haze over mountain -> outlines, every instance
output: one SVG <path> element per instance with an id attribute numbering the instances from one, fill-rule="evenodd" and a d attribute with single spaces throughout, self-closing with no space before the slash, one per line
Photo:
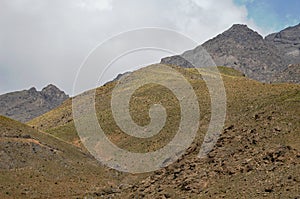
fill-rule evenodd
<path id="1" fill-rule="evenodd" d="M 292 64 L 300 63 L 300 41 L 299 37 L 300 33 L 300 25 L 288 28 L 278 33 L 274 33 L 268 36 L 264 39 L 261 35 L 247 27 L 246 25 L 235 24 L 229 29 L 214 38 L 209 40 L 202 45 L 211 56 L 218 66 L 228 66 L 243 72 L 246 76 L 263 82 L 289 82 L 300 83 L 300 74 L 294 74 L 292 78 L 288 75 L 279 75 L 284 72 L 288 74 L 287 70 L 296 69 L 298 67 L 288 67 Z M 179 56 L 173 56 L 171 57 L 163 58 L 160 63 L 176 65 L 189 68 L 189 67 L 194 67 Z M 193 54 L 197 54 L 201 48 L 200 47 L 187 51 L 182 55 L 186 56 L 190 56 Z"/>
<path id="2" fill-rule="evenodd" d="M 0 115 L 6 116 L 11 118 L 22 122 L 26 122 L 38 116 L 43 114 L 60 105 L 64 101 L 70 97 L 55 86 L 51 84 L 44 88 L 40 91 L 37 91 L 34 87 L 27 90 L 20 91 L 4 94 L 0 96 Z"/>

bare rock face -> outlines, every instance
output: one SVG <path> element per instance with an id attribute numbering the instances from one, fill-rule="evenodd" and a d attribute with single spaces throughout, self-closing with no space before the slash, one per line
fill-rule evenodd
<path id="1" fill-rule="evenodd" d="M 247 76 L 251 78 L 264 82 L 269 82 L 273 81 L 274 74 L 284 69 L 285 65 L 283 57 L 278 49 L 272 44 L 264 40 L 263 37 L 256 32 L 250 29 L 245 25 L 233 25 L 230 29 L 221 34 L 216 37 L 204 43 L 203 46 L 213 58 L 217 65 L 222 65 L 232 67 L 242 72 Z"/>
<path id="2" fill-rule="evenodd" d="M 46 100 L 50 102 L 52 107 L 56 107 L 60 105 L 62 102 L 68 98 L 64 92 L 60 90 L 55 86 L 51 84 L 44 88 L 43 88 L 41 92 L 40 93 L 45 99 Z"/>
<path id="3" fill-rule="evenodd" d="M 11 118 L 22 122 L 26 122 L 51 110 L 62 104 L 62 102 L 70 97 L 53 85 L 50 84 L 46 87 L 41 90 L 43 91 L 37 91 L 34 87 L 27 90 L 19 91 L 6 94 L 0 96 L 0 115 L 6 116 Z"/>
<path id="4" fill-rule="evenodd" d="M 287 68 L 286 68 L 281 72 L 277 74 L 276 74 L 275 78 L 275 82 L 281 82 L 294 83 L 299 84 L 300 82 L 300 64 L 289 64 Z"/>
<path id="5" fill-rule="evenodd" d="M 170 65 L 181 66 L 185 68 L 194 68 L 194 67 L 189 61 L 185 60 L 182 56 L 176 55 L 174 56 L 168 57 L 161 59 L 161 64 L 166 64 Z"/>
<path id="6" fill-rule="evenodd" d="M 218 67 L 219 66 L 224 66 L 231 67 L 242 72 L 248 77 L 263 82 L 287 82 L 300 83 L 300 75 L 299 73 L 290 77 L 285 71 L 298 68 L 296 67 L 289 67 L 290 64 L 295 64 L 300 63 L 300 24 L 297 26 L 288 28 L 278 33 L 271 34 L 264 39 L 261 35 L 244 25 L 236 24 L 226 31 L 201 45 L 210 55 Z M 173 56 L 171 57 L 163 58 L 160 63 L 180 66 L 188 68 L 192 67 L 190 63 L 183 59 L 182 56 Z M 182 54 L 188 57 L 202 49 L 198 47 L 193 50 L 187 51 Z M 286 73 L 283 76 L 282 73 Z"/>
<path id="7" fill-rule="evenodd" d="M 277 33 L 275 33 L 268 35 L 265 39 L 275 45 L 280 51 L 284 56 L 284 57 L 289 64 L 299 64 L 300 62 L 300 24 L 297 25 L 293 27 L 289 27 Z"/>

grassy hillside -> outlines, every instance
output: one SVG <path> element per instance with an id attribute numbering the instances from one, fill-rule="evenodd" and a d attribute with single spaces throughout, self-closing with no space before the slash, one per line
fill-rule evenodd
<path id="1" fill-rule="evenodd" d="M 167 113 L 170 117 L 170 125 L 165 128 L 172 132 L 172 128 L 176 128 L 175 122 L 178 123 L 178 102 L 172 94 L 166 89 L 161 86 L 155 85 L 147 85 L 138 90 L 132 98 L 132 109 L 131 111 L 134 121 L 141 125 L 145 125 L 149 121 L 148 112 L 150 105 L 157 103 L 161 103 L 172 112 Z M 72 99 L 66 101 L 63 105 L 29 122 L 28 124 L 40 130 L 44 131 L 62 139 L 77 146 L 80 146 L 79 141 L 72 118 Z M 111 92 L 116 84 L 115 82 L 111 82 L 97 89 L 96 103 L 98 116 L 100 122 L 105 122 L 100 126 L 109 131 L 121 131 L 115 125 L 112 117 L 110 105 L 111 97 Z M 202 117 L 207 119 L 202 121 L 208 123 L 207 117 L 209 119 L 209 109 L 210 101 L 205 83 L 201 78 L 201 77 L 196 69 L 185 69 L 178 67 L 172 67 L 182 73 L 189 81 L 195 89 L 196 93 L 201 101 L 200 105 Z M 233 69 L 225 67 L 219 67 L 219 69 L 225 79 L 245 79 L 241 73 Z M 105 118 L 105 121 L 101 121 L 100 117 Z M 129 145 L 125 143 L 120 145 L 126 146 Z M 170 137 L 168 133 L 166 137 Z"/>
<path id="2" fill-rule="evenodd" d="M 300 190 L 300 135 L 300 85 L 292 84 L 265 84 L 246 78 L 240 73 L 232 69 L 220 67 L 227 94 L 227 110 L 226 123 L 221 136 L 214 150 L 204 160 L 196 157 L 210 121 L 210 99 L 205 83 L 195 69 L 173 68 L 183 74 L 193 87 L 199 99 L 199 104 L 201 112 L 200 125 L 196 139 L 183 158 L 165 169 L 152 173 L 143 181 L 132 186 L 124 187 L 112 186 L 121 193 L 107 193 L 106 197 L 118 196 L 124 198 L 133 198 L 138 195 L 150 198 L 196 198 L 201 197 L 206 198 L 210 197 L 225 198 L 295 198 L 299 196 Z M 135 152 L 145 152 L 157 150 L 169 142 L 174 135 L 179 124 L 180 119 L 178 99 L 167 89 L 157 84 L 148 84 L 138 89 L 131 98 L 130 109 L 133 120 L 140 125 L 147 125 L 150 120 L 148 113 L 149 107 L 155 103 L 160 103 L 165 107 L 168 116 L 165 126 L 159 134 L 153 137 L 146 139 L 135 138 L 123 133 L 115 123 L 112 114 L 110 105 L 111 97 L 111 92 L 116 83 L 112 82 L 101 87 L 96 90 L 96 107 L 98 119 L 101 126 L 107 134 L 111 141 L 120 147 Z M 36 129 L 42 130 L 82 149 L 72 118 L 72 103 L 70 99 L 60 107 L 28 123 Z M 90 103 L 89 98 L 82 103 Z M 180 87 L 180 83 L 174 82 L 176 86 Z M 108 180 L 102 180 L 104 184 Z"/>
<path id="3" fill-rule="evenodd" d="M 122 174 L 106 168 L 102 166 L 89 155 L 81 151 L 76 147 L 54 137 L 48 134 L 42 133 L 35 130 L 28 126 L 7 118 L 0 116 L 0 173 L 0 198 L 63 198 L 82 197 L 90 193 L 98 192 L 99 189 L 106 189 L 113 185 L 125 182 L 123 178 L 129 175 Z"/>

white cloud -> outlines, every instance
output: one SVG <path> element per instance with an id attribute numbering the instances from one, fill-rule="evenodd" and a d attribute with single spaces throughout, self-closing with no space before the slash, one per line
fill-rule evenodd
<path id="1" fill-rule="evenodd" d="M 81 7 L 81 8 L 93 11 L 112 10 L 112 0 L 96 0 L 98 1 L 92 0 L 79 0 L 81 1 L 76 2 L 77 6 Z"/>
<path id="2" fill-rule="evenodd" d="M 49 83 L 55 83 L 70 94 L 73 82 L 78 68 L 91 49 L 104 40 L 120 32 L 142 27 L 161 27 L 176 30 L 189 36 L 200 43 L 212 37 L 228 28 L 234 23 L 245 23 L 256 29 L 255 24 L 247 19 L 247 11 L 245 7 L 237 6 L 230 0 L 132 0 L 17 0 L 1 0 L 0 5 L 0 66 L 1 82 L 0 93 L 29 87 L 34 85 L 40 88 Z"/>

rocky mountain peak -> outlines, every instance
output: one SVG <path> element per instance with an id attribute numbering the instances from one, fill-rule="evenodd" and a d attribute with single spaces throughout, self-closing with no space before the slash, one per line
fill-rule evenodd
<path id="1" fill-rule="evenodd" d="M 49 85 L 42 89 L 42 91 L 40 92 L 44 97 L 46 99 L 52 103 L 55 107 L 59 105 L 60 105 L 61 101 L 63 101 L 69 97 L 62 91 L 52 84 L 49 84 Z"/>
<path id="2" fill-rule="evenodd" d="M 51 90 L 60 92 L 62 91 L 58 89 L 55 85 L 51 84 L 48 85 L 41 90 L 44 91 Z"/>
<path id="3" fill-rule="evenodd" d="M 269 39 L 265 39 L 257 32 L 251 29 L 247 25 L 239 24 L 235 24 L 224 32 L 202 44 L 202 46 L 210 55 L 218 67 L 219 66 L 224 66 L 231 67 L 243 73 L 248 77 L 264 82 L 273 82 L 277 80 L 276 75 L 281 72 L 290 64 L 296 63 L 297 60 L 290 62 L 291 59 L 286 58 L 288 54 L 295 57 L 300 55 L 300 40 L 298 42 L 297 38 L 300 34 L 298 31 L 299 26 L 287 29 L 282 32 L 282 36 L 289 38 L 287 48 L 292 48 L 285 53 L 280 49 L 275 41 L 271 41 L 275 34 L 269 37 Z M 161 59 L 161 63 L 175 65 L 185 67 L 193 67 L 179 56 L 174 56 Z M 185 52 L 186 57 L 191 57 L 197 52 L 197 48 Z M 288 39 L 282 39 L 281 42 L 286 42 Z M 291 45 L 291 40 L 296 41 Z"/>
<path id="4" fill-rule="evenodd" d="M 36 88 L 34 87 L 31 88 L 27 91 L 30 93 L 37 93 L 38 92 Z"/>
<path id="5" fill-rule="evenodd" d="M 240 24 L 234 24 L 233 26 L 226 31 L 221 34 L 217 36 L 217 38 L 222 39 L 231 39 L 239 43 L 243 43 L 256 42 L 262 42 L 263 38 L 260 34 L 255 31 L 251 29 L 246 25 Z"/>
<path id="6" fill-rule="evenodd" d="M 300 22 L 298 25 L 289 27 L 279 32 L 270 34 L 271 35 L 266 36 L 266 40 L 271 41 L 278 42 L 282 42 L 282 40 L 285 40 L 285 42 L 291 41 L 289 42 L 295 42 L 300 40 Z"/>
<path id="7" fill-rule="evenodd" d="M 289 27 L 279 32 L 268 35 L 265 39 L 269 42 L 276 46 L 277 48 L 284 56 L 285 61 L 289 64 L 299 64 L 300 62 L 300 24 L 297 25 L 292 27 Z"/>
<path id="8" fill-rule="evenodd" d="M 234 24 L 227 30 L 222 34 L 231 33 L 242 34 L 246 33 L 255 35 L 259 35 L 260 36 L 257 32 L 249 28 L 247 25 L 243 24 Z"/>
<path id="9" fill-rule="evenodd" d="M 235 24 L 227 30 L 221 34 L 210 40 L 204 43 L 201 48 L 198 47 L 192 50 L 183 53 L 184 56 L 175 55 L 175 56 L 168 57 L 161 59 L 161 64 L 167 64 L 181 66 L 186 68 L 190 68 L 195 67 L 182 57 L 193 57 L 192 53 L 198 53 L 199 55 L 199 50 L 203 49 L 203 47 L 208 51 L 218 66 L 227 66 L 231 65 L 238 69 L 237 65 L 239 65 L 239 60 L 233 57 L 235 52 L 235 47 L 237 52 L 244 50 L 248 48 L 254 49 L 257 48 L 261 48 L 261 44 L 264 42 L 263 37 L 256 32 L 250 29 L 247 25 L 241 24 Z M 215 50 L 223 56 L 227 55 L 226 60 L 219 60 L 215 55 Z M 257 47 L 253 47 L 254 44 Z M 241 71 L 245 73 L 242 69 Z"/>
<path id="10" fill-rule="evenodd" d="M 6 94 L 0 96 L 0 114 L 22 122 L 26 122 L 40 115 L 45 113 L 58 106 L 64 101 L 70 97 L 55 86 L 51 84 L 46 87 L 41 90 L 43 91 L 38 91 L 34 86 L 28 90 L 19 91 Z"/>
<path id="11" fill-rule="evenodd" d="M 45 95 L 46 96 L 53 97 L 58 96 L 62 96 L 66 94 L 58 88 L 52 84 L 49 84 L 49 85 L 42 89 L 41 94 Z"/>

